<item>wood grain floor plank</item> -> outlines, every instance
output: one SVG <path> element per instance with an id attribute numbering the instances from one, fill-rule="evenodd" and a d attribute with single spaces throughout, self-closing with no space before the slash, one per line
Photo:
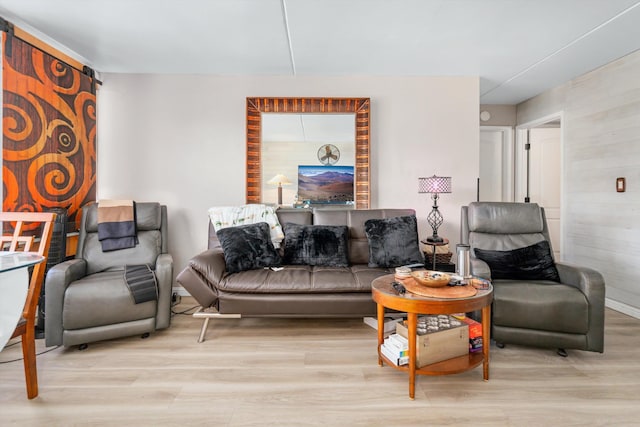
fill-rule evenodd
<path id="1" fill-rule="evenodd" d="M 227 319 L 212 321 L 205 343 L 197 343 L 200 321 L 185 315 L 174 315 L 171 328 L 151 335 L 148 339 L 133 337 L 91 344 L 87 350 L 57 348 L 38 356 L 40 396 L 32 401 L 26 399 L 21 361 L 0 364 L 0 425 L 41 426 L 91 425 L 96 426 L 156 426 L 183 424 L 229 426 L 363 426 L 464 425 L 484 426 L 595 425 L 637 425 L 640 415 L 637 398 L 640 394 L 640 333 L 640 320 L 607 309 L 605 354 L 571 351 L 568 358 L 558 357 L 556 351 L 508 345 L 505 349 L 492 348 L 490 381 L 483 381 L 481 368 L 456 375 L 434 377 L 420 376 L 417 380 L 415 401 L 409 400 L 407 375 L 388 367 L 377 367 L 376 332 L 357 319 Z M 0 363 L 21 357 L 19 343 L 0 352 Z M 191 298 L 184 298 L 176 311 L 193 306 Z M 38 352 L 44 351 L 42 340 L 38 340 Z"/>

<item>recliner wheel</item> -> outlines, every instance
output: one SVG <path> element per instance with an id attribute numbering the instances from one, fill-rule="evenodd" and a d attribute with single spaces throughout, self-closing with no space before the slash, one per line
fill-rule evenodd
<path id="1" fill-rule="evenodd" d="M 87 349 L 88 348 L 88 344 L 87 343 L 83 343 L 78 346 L 78 350 L 81 351 L 83 351 Z"/>
<path id="2" fill-rule="evenodd" d="M 558 348 L 557 353 L 559 356 L 564 357 L 568 357 L 568 354 L 566 350 L 562 348 Z"/>
<path id="3" fill-rule="evenodd" d="M 145 339 L 149 337 L 150 335 L 150 333 L 146 332 L 148 333 L 144 333 L 141 337 L 143 339 Z"/>

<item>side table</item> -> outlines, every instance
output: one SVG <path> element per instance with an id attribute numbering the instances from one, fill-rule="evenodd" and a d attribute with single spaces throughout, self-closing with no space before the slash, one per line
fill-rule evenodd
<path id="1" fill-rule="evenodd" d="M 488 289 L 478 290 L 476 295 L 464 298 L 437 298 L 425 297 L 410 293 L 398 294 L 393 287 L 394 275 L 390 274 L 374 279 L 372 283 L 372 298 L 377 304 L 378 332 L 378 365 L 383 367 L 383 362 L 399 370 L 407 371 L 409 375 L 409 397 L 414 400 L 415 394 L 415 375 L 442 375 L 460 373 L 476 367 L 483 364 L 483 377 L 485 381 L 489 381 L 489 355 L 490 337 L 491 303 L 493 299 L 493 288 L 490 284 Z M 482 352 L 465 355 L 424 366 L 420 368 L 416 368 L 417 352 L 417 322 L 418 314 L 449 314 L 474 311 L 482 309 L 482 325 L 483 343 Z M 384 322 L 385 308 L 391 309 L 407 313 L 408 331 L 409 361 L 408 365 L 396 366 L 382 354 L 381 347 L 384 341 Z"/>
<path id="2" fill-rule="evenodd" d="M 449 244 L 449 240 L 445 238 L 440 242 L 435 242 L 429 241 L 425 239 L 420 242 L 433 248 L 432 259 L 432 269 L 430 270 L 436 270 L 436 248 L 442 246 L 448 245 Z"/>

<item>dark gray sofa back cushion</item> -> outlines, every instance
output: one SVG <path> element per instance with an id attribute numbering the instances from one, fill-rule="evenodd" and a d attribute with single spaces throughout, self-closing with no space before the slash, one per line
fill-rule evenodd
<path id="1" fill-rule="evenodd" d="M 319 225 L 347 225 L 349 228 L 349 260 L 351 264 L 368 264 L 369 260 L 369 245 L 365 230 L 365 222 L 369 219 L 380 219 L 410 215 L 415 215 L 415 210 L 411 209 L 383 209 L 349 210 L 314 209 L 313 223 Z"/>
<path id="2" fill-rule="evenodd" d="M 348 227 L 344 225 L 304 225 L 289 223 L 283 223 L 283 230 L 285 235 L 283 263 L 291 265 L 308 265 L 334 267 L 349 267 L 348 252 Z"/>
<path id="3" fill-rule="evenodd" d="M 281 224 L 290 223 L 305 225 L 345 225 L 349 226 L 348 241 L 349 253 L 348 257 L 350 264 L 368 264 L 369 258 L 369 250 L 368 241 L 365 233 L 364 224 L 368 219 L 380 219 L 400 216 L 415 215 L 415 209 L 368 209 L 358 210 L 336 209 L 315 209 L 280 209 L 276 211 Z M 209 234 L 208 249 L 221 247 L 213 226 L 209 220 Z"/>

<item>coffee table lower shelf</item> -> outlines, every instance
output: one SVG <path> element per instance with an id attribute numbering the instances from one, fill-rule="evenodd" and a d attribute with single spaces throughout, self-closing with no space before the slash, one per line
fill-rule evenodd
<path id="1" fill-rule="evenodd" d="M 475 368 L 483 363 L 484 359 L 482 352 L 471 353 L 424 366 L 420 368 L 416 368 L 415 373 L 419 375 L 430 375 L 434 376 L 441 375 L 445 375 L 461 373 Z M 381 352 L 379 348 L 378 350 L 379 357 L 388 365 L 400 371 L 409 371 L 409 364 L 398 366 L 393 363 L 385 356 Z"/>

